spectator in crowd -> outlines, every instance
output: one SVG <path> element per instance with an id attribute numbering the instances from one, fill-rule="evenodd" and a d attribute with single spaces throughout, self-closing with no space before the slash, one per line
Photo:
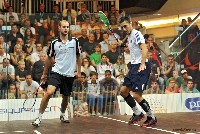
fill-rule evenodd
<path id="1" fill-rule="evenodd" d="M 91 77 L 90 76 L 90 74 L 93 70 L 93 72 L 96 72 L 95 68 L 92 66 L 90 60 L 87 59 L 89 58 L 83 58 L 82 61 L 81 72 L 84 72 L 85 73 L 87 78 Z"/>
<path id="2" fill-rule="evenodd" d="M 81 36 L 78 38 L 80 46 L 81 46 L 82 48 L 84 43 L 89 41 L 87 35 L 87 29 L 86 28 L 82 28 L 81 31 Z"/>
<path id="3" fill-rule="evenodd" d="M 113 64 L 115 64 L 116 63 L 119 56 L 119 52 L 117 50 L 117 42 L 116 41 L 112 41 L 111 44 L 111 49 L 110 50 L 106 52 L 106 56 L 107 56 L 109 62 Z"/>
<path id="4" fill-rule="evenodd" d="M 18 22 L 19 21 L 19 17 L 18 17 L 17 13 L 13 12 L 13 6 L 9 6 L 8 9 L 8 13 L 5 13 L 6 19 L 9 20 L 9 16 L 14 16 L 14 22 Z M 7 22 L 8 22 L 8 21 L 7 20 Z"/>
<path id="5" fill-rule="evenodd" d="M 79 94 L 81 94 L 85 95 L 88 87 L 88 83 L 86 78 L 86 74 L 83 72 L 81 72 L 81 77 L 75 80 L 74 79 L 73 85 L 73 89 L 74 87 L 73 92 L 73 96 L 74 100 L 77 100 Z"/>
<path id="6" fill-rule="evenodd" d="M 187 86 L 187 81 L 193 78 L 190 76 L 189 75 L 187 71 L 188 70 L 183 69 L 182 71 L 181 69 L 181 75 L 183 76 L 180 76 L 181 78 L 182 83 L 180 84 L 182 84 L 181 87 L 183 89 L 185 89 Z"/>
<path id="7" fill-rule="evenodd" d="M 6 33 L 4 32 L 6 31 L 2 30 L 2 26 L 6 25 L 4 23 L 4 21 L 1 17 L 0 19 L 0 35 L 4 35 Z"/>
<path id="8" fill-rule="evenodd" d="M 81 102 L 79 105 L 79 102 L 76 106 L 75 104 L 74 111 L 74 115 L 79 117 L 80 116 L 89 116 L 88 107 L 88 105 L 86 101 L 85 102 L 85 98 L 83 94 L 79 94 L 78 96 L 78 100 L 82 101 Z"/>
<path id="9" fill-rule="evenodd" d="M 119 89 L 119 85 L 117 81 L 113 78 L 111 78 L 112 75 L 110 70 L 106 70 L 105 73 L 105 78 L 100 81 L 100 93 L 103 94 L 103 114 L 106 115 L 107 113 L 106 107 L 108 103 L 113 103 L 114 100 L 115 102 L 117 94 Z M 109 115 L 110 113 L 112 111 L 109 111 Z"/>
<path id="10" fill-rule="evenodd" d="M 89 103 L 89 107 L 91 108 L 92 112 L 91 112 L 93 116 L 96 115 L 101 115 L 102 110 L 101 112 L 101 110 L 103 102 L 103 97 L 104 96 L 100 95 L 100 86 L 99 82 L 97 78 L 97 73 L 95 72 L 91 72 L 90 74 L 90 78 L 91 78 L 88 82 L 88 87 Z M 97 104 L 96 106 L 95 103 L 96 101 L 97 103 Z M 96 111 L 95 109 L 95 105 L 96 107 Z"/>
<path id="11" fill-rule="evenodd" d="M 41 26 L 38 27 L 38 31 L 39 41 L 42 45 L 43 47 L 45 43 L 49 41 L 47 40 L 51 37 L 49 36 L 52 35 L 52 29 L 47 21 L 48 20 L 44 20 Z"/>
<path id="12" fill-rule="evenodd" d="M 183 89 L 183 92 L 188 93 L 199 93 L 199 92 L 195 87 L 194 89 L 194 84 L 192 79 L 188 79 L 187 82 L 187 87 Z"/>
<path id="13" fill-rule="evenodd" d="M 101 53 L 105 53 L 110 50 L 110 46 L 111 48 L 110 43 L 108 40 L 108 33 L 103 33 L 103 41 L 100 42 L 101 48 Z"/>
<path id="14" fill-rule="evenodd" d="M 4 58 L 6 58 L 10 59 L 10 55 L 9 54 L 5 52 L 5 45 L 3 44 L 4 42 L 3 43 L 4 38 L 3 40 L 4 37 L 0 35 L 0 64 L 2 64 Z M 2 43 L 1 44 L 1 42 L 2 42 Z"/>
<path id="15" fill-rule="evenodd" d="M 176 86 L 177 84 L 178 88 L 182 88 L 180 87 L 183 86 L 184 82 L 182 78 L 179 76 L 178 71 L 174 70 L 173 73 L 173 77 L 171 77 L 166 81 L 166 85 L 168 88 L 169 84 L 169 80 L 172 78 L 174 78 L 176 82 Z"/>
<path id="16" fill-rule="evenodd" d="M 153 38 L 149 36 L 147 39 L 147 45 L 148 51 L 150 51 L 151 52 L 153 57 L 152 58 L 158 62 L 159 67 L 161 67 L 162 63 L 161 65 L 161 59 L 159 58 L 160 54 L 160 50 L 158 46 L 153 40 Z"/>
<path id="17" fill-rule="evenodd" d="M 2 65 L 0 65 L 0 85 L 1 95 L 4 95 L 6 90 L 5 90 L 7 86 L 8 84 L 8 86 L 12 83 L 14 82 L 15 78 L 15 68 L 10 64 L 10 60 L 6 58 L 4 58 L 3 61 Z"/>
<path id="18" fill-rule="evenodd" d="M 112 42 L 112 41 L 118 41 L 116 39 L 114 36 L 115 35 L 118 39 L 120 39 L 120 36 L 117 33 L 113 33 L 110 30 L 107 30 L 107 32 L 109 37 L 108 37 L 109 42 Z M 113 35 L 113 34 L 115 34 Z"/>
<path id="19" fill-rule="evenodd" d="M 40 56 L 39 58 L 40 53 L 43 51 L 42 44 L 41 43 L 37 43 L 36 46 L 36 52 L 33 52 L 31 55 L 31 64 L 33 65 L 35 62 L 40 60 Z"/>
<path id="20" fill-rule="evenodd" d="M 179 36 L 188 26 L 186 19 L 182 19 L 181 24 L 180 26 L 179 24 L 180 29 L 176 29 L 179 31 Z M 188 43 L 187 40 L 188 31 L 187 31 L 182 35 L 181 42 L 182 47 L 185 47 L 187 44 Z"/>
<path id="21" fill-rule="evenodd" d="M 101 51 L 101 45 L 99 44 L 95 44 L 95 50 L 96 52 L 90 55 L 90 59 L 92 66 L 96 68 L 99 63 L 101 63 L 101 54 L 102 56 Z"/>
<path id="22" fill-rule="evenodd" d="M 22 34 L 18 32 L 18 29 L 16 24 L 15 24 L 11 26 L 11 31 L 7 36 L 7 40 L 9 47 L 10 45 L 9 53 L 13 53 L 14 49 L 15 44 L 16 46 L 17 38 L 21 38 L 22 40 L 23 36 Z"/>
<path id="23" fill-rule="evenodd" d="M 125 74 L 121 73 L 120 74 L 116 76 L 116 80 L 121 87 L 124 81 L 124 75 Z"/>
<path id="24" fill-rule="evenodd" d="M 79 12 L 78 13 L 77 20 L 81 22 L 81 24 L 83 24 L 86 18 L 91 18 L 90 15 L 90 13 L 87 9 L 86 4 L 82 3 L 84 4 L 81 4 L 81 8 Z"/>
<path id="25" fill-rule="evenodd" d="M 102 54 L 101 57 L 102 62 L 99 64 L 97 66 L 98 79 L 99 81 L 103 79 L 104 77 L 105 79 L 105 72 L 106 70 L 110 70 L 112 72 L 111 75 L 112 73 L 112 78 L 114 78 L 113 73 L 113 67 L 112 63 L 108 62 L 108 60 L 106 54 Z"/>
<path id="26" fill-rule="evenodd" d="M 95 32 L 94 33 L 96 42 L 101 43 L 99 42 L 103 41 L 103 35 L 99 26 L 95 26 L 94 29 L 95 27 Z"/>
<path id="27" fill-rule="evenodd" d="M 111 20 L 111 16 L 114 15 L 116 19 L 116 14 L 115 16 L 116 12 L 115 5 L 111 5 L 110 8 L 110 12 L 109 10 L 108 16 L 109 22 Z"/>
<path id="28" fill-rule="evenodd" d="M 195 36 L 198 35 L 199 31 L 199 29 L 197 25 L 198 24 L 194 24 L 189 28 L 188 33 L 193 33 Z M 193 21 L 191 17 L 188 17 L 187 20 L 188 23 L 186 24 L 191 25 L 192 21 Z"/>
<path id="29" fill-rule="evenodd" d="M 83 27 L 87 29 L 90 29 L 90 18 L 87 16 L 82 24 L 82 28 Z"/>
<path id="30" fill-rule="evenodd" d="M 79 12 L 78 11 L 78 15 L 82 14 L 83 13 L 89 16 L 91 15 L 89 14 L 91 14 L 87 9 L 87 5 L 85 3 L 81 3 L 81 8 Z M 90 18 L 91 18 L 92 17 L 90 17 Z"/>
<path id="31" fill-rule="evenodd" d="M 10 3 L 8 1 L 4 1 L 3 12 L 5 13 L 9 12 Z"/>
<path id="32" fill-rule="evenodd" d="M 26 54 L 25 54 L 23 50 L 22 52 L 22 46 L 18 44 L 16 44 L 14 48 L 14 53 L 10 53 L 11 64 L 16 68 L 17 68 L 19 60 L 20 61 L 24 61 Z"/>
<path id="33" fill-rule="evenodd" d="M 47 57 L 47 53 L 42 51 L 39 55 L 40 60 L 35 62 L 33 65 L 32 70 L 32 72 L 33 80 L 39 83 L 40 83 L 40 80 L 44 69 L 45 61 Z"/>
<path id="34" fill-rule="evenodd" d="M 117 19 L 115 14 L 111 14 L 110 17 L 110 24 L 113 25 L 117 25 Z"/>
<path id="35" fill-rule="evenodd" d="M 11 26 L 15 24 L 16 24 L 14 18 L 14 16 L 9 16 L 9 19 L 7 21 L 7 26 Z M 8 29 L 8 27 L 6 28 Z M 10 30 L 8 30 L 8 31 L 9 31 Z"/>
<path id="36" fill-rule="evenodd" d="M 161 77 L 161 73 L 157 60 L 154 60 L 152 56 L 152 54 L 153 53 L 149 52 L 147 54 L 148 61 L 150 62 L 151 66 L 151 70 L 150 77 L 153 78 L 157 79 L 159 81 L 159 85 L 161 90 L 164 91 L 165 87 L 165 83 L 163 78 Z"/>
<path id="37" fill-rule="evenodd" d="M 20 15 L 19 22 L 17 23 L 20 27 L 24 27 L 25 26 L 25 22 L 28 18 L 28 16 L 25 16 L 27 15 L 23 13 Z"/>
<path id="38" fill-rule="evenodd" d="M 32 34 L 35 35 L 35 28 L 31 26 L 31 23 L 29 19 L 26 19 L 24 22 L 24 26 L 20 28 L 20 32 L 23 36 L 24 37 L 25 37 L 25 33 L 26 29 L 30 29 Z"/>
<path id="39" fill-rule="evenodd" d="M 30 28 L 27 28 L 25 31 L 24 36 L 23 40 L 24 38 L 24 44 L 26 47 L 29 46 L 31 39 L 31 37 L 32 39 L 34 35 L 33 34 Z"/>
<path id="40" fill-rule="evenodd" d="M 169 85 L 165 90 L 165 94 L 178 93 L 182 92 L 181 91 L 181 89 L 177 87 L 176 82 L 174 78 L 171 78 L 169 81 Z"/>
<path id="41" fill-rule="evenodd" d="M 153 79 L 149 82 L 151 83 L 151 87 L 143 92 L 145 93 L 143 94 L 163 94 L 161 93 L 165 90 L 160 90 L 159 86 L 159 82 L 155 79 Z"/>
<path id="42" fill-rule="evenodd" d="M 51 13 L 49 14 L 50 22 L 52 30 L 52 36 L 57 37 L 58 37 L 58 28 L 57 30 L 59 22 L 62 20 L 62 14 L 60 13 L 59 6 L 58 4 L 55 4 L 53 8 L 53 13 Z"/>
<path id="43" fill-rule="evenodd" d="M 25 77 L 28 72 L 25 68 L 25 62 L 23 61 L 19 61 L 18 64 L 18 69 L 17 67 L 15 72 L 16 76 L 16 80 L 17 84 L 21 85 L 19 84 L 26 79 L 25 78 Z M 17 86 L 17 88 L 18 87 L 20 86 Z"/>
<path id="44" fill-rule="evenodd" d="M 164 61 L 162 64 L 162 69 L 164 76 L 165 82 L 168 78 L 173 77 L 173 72 L 174 70 L 179 71 L 180 69 L 180 67 L 179 67 L 177 62 L 175 61 L 174 56 L 170 54 L 170 55 L 167 56 L 167 61 Z"/>
<path id="45" fill-rule="evenodd" d="M 36 26 L 41 26 L 45 19 L 47 22 L 48 16 L 48 15 L 45 11 L 45 7 L 44 3 L 40 3 L 39 7 L 39 11 L 35 14 L 35 26 L 38 27 Z"/>
<path id="46" fill-rule="evenodd" d="M 36 41 L 36 36 L 32 36 L 31 38 L 30 36 L 30 42 L 27 44 L 25 44 L 26 48 L 26 51 L 27 55 L 30 55 L 34 52 L 36 52 L 36 43 L 35 45 Z"/>
<path id="47" fill-rule="evenodd" d="M 114 75 L 115 77 L 121 74 L 126 75 L 128 73 L 128 69 L 126 63 L 125 65 L 123 59 L 119 56 L 116 63 L 113 65 L 114 71 Z"/>
<path id="48" fill-rule="evenodd" d="M 86 41 L 83 45 L 82 50 L 86 55 L 88 58 L 89 58 L 91 54 L 95 52 L 95 44 L 97 44 L 97 42 L 95 42 L 95 37 L 93 33 L 90 33 L 89 35 L 89 39 L 87 43 Z"/>
<path id="49" fill-rule="evenodd" d="M 77 23 L 75 21 L 76 16 L 77 18 L 77 13 L 72 7 L 72 2 L 68 2 L 67 7 L 67 9 L 64 9 L 62 13 L 63 19 L 67 19 L 66 18 L 68 14 L 69 11 L 71 14 L 72 20 L 72 24 L 73 24 Z"/>
<path id="50" fill-rule="evenodd" d="M 18 94 L 17 96 L 17 90 L 15 85 L 14 84 L 10 84 L 9 86 L 8 95 L 8 99 L 17 99 Z M 7 96 L 7 95 L 6 94 L 6 96 Z"/>
<path id="51" fill-rule="evenodd" d="M 22 81 L 20 84 L 20 92 L 19 92 L 22 100 L 23 99 L 27 98 L 27 93 L 31 93 L 29 92 L 33 93 L 36 92 L 37 88 L 38 89 L 37 93 L 37 97 L 40 98 L 41 98 L 43 94 L 43 90 L 36 81 L 32 80 L 32 76 L 31 73 L 27 73 L 25 77 L 25 81 Z"/>

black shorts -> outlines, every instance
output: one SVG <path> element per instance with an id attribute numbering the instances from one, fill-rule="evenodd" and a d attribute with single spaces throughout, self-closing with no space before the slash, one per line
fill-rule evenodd
<path id="1" fill-rule="evenodd" d="M 130 67 L 129 73 L 125 76 L 123 86 L 126 86 L 131 88 L 133 92 L 141 92 L 146 89 L 147 83 L 148 82 L 151 70 L 151 67 L 149 62 L 144 63 L 146 64 L 146 69 L 140 72 L 138 72 L 138 70 L 140 66 L 140 64 L 132 64 Z"/>
<path id="2" fill-rule="evenodd" d="M 67 77 L 51 71 L 51 72 L 47 81 L 48 83 L 48 85 L 52 85 L 56 87 L 56 88 L 60 88 L 60 94 L 62 94 L 66 96 L 70 96 L 72 91 L 73 81 L 74 83 L 74 77 Z"/>

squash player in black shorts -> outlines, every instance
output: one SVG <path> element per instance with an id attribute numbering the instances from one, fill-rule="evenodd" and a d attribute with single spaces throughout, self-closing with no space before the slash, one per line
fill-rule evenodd
<path id="1" fill-rule="evenodd" d="M 131 21 L 129 17 L 122 17 L 120 20 L 120 25 L 122 30 L 125 31 L 128 36 L 128 47 L 130 50 L 131 59 L 129 72 L 125 78 L 124 81 L 123 85 L 120 90 L 120 93 L 127 103 L 132 109 L 133 111 L 133 115 L 130 119 L 129 124 L 132 124 L 137 122 L 141 120 L 145 117 L 143 113 L 140 111 L 136 105 L 136 102 L 140 105 L 147 115 L 147 120 L 140 126 L 149 126 L 154 125 L 158 122 L 152 111 L 148 103 L 142 96 L 143 90 L 145 90 L 149 77 L 151 69 L 150 64 L 147 59 L 147 53 L 148 51 L 145 42 L 145 40 L 141 33 L 133 28 L 132 25 Z M 134 92 L 133 93 L 133 98 L 130 94 L 130 91 Z M 121 45 L 121 41 L 119 41 L 119 45 Z"/>

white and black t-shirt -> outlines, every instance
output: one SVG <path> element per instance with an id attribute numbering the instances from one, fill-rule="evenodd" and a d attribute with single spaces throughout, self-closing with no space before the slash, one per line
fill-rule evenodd
<path id="1" fill-rule="evenodd" d="M 128 43 L 129 41 L 128 47 L 130 51 L 131 59 L 131 64 L 137 64 L 141 63 L 142 57 L 142 51 L 140 47 L 141 44 L 145 43 L 145 40 L 143 36 L 140 31 L 133 29 L 131 33 L 128 38 Z M 146 61 L 148 61 L 147 59 Z"/>
<path id="2" fill-rule="evenodd" d="M 64 44 L 60 38 L 59 38 L 52 41 L 48 51 L 47 54 L 47 55 L 51 57 L 55 57 L 55 63 L 53 67 L 52 66 L 52 71 L 60 74 L 64 76 L 70 77 L 74 77 L 74 73 L 76 69 L 76 56 L 79 55 L 80 55 L 81 51 L 78 40 L 76 38 L 72 37 L 70 41 L 70 39 L 65 43 Z"/>

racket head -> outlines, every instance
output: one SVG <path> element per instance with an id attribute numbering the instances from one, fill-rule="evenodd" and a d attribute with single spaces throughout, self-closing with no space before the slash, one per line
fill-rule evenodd
<path id="1" fill-rule="evenodd" d="M 37 96 L 36 94 L 28 93 L 27 92 L 27 97 L 23 103 L 23 109 L 26 111 L 30 111 L 33 107 L 35 104 Z"/>
<path id="2" fill-rule="evenodd" d="M 98 16 L 99 16 L 101 20 L 108 29 L 109 27 L 109 30 L 111 30 L 111 26 L 108 19 L 105 14 L 101 11 L 98 12 Z"/>

